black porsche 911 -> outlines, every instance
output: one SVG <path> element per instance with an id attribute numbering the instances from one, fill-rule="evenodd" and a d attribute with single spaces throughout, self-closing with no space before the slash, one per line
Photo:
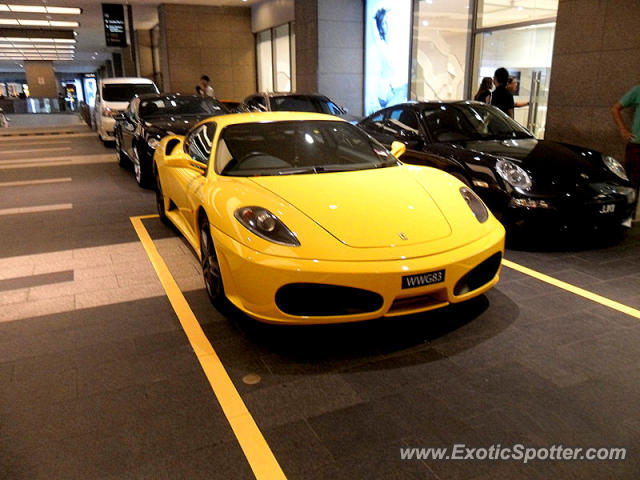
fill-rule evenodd
<path id="1" fill-rule="evenodd" d="M 401 160 L 406 163 L 430 166 L 444 170 L 473 188 L 495 214 L 508 227 L 539 225 L 538 221 L 562 230 L 583 227 L 601 228 L 630 226 L 636 195 L 623 167 L 616 159 L 593 150 L 563 143 L 537 139 L 515 121 L 496 108 L 479 102 L 457 102 L 445 103 L 409 102 L 381 110 L 363 119 L 358 125 L 382 143 L 388 146 L 394 141 L 402 142 L 408 147 Z"/>
<path id="2" fill-rule="evenodd" d="M 155 148 L 163 136 L 174 134 L 183 135 L 196 123 L 206 118 L 229 113 L 228 109 L 216 99 L 194 95 L 164 94 L 148 94 L 134 97 L 125 112 L 116 117 L 116 122 L 114 134 L 116 141 L 116 151 L 120 165 L 124 167 L 132 163 L 136 180 L 141 187 L 149 187 L 153 185 L 152 161 Z"/>

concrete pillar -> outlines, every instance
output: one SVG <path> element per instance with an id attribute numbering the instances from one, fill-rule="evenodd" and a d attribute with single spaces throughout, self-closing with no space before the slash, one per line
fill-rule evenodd
<path id="1" fill-rule="evenodd" d="M 297 91 L 302 92 L 318 92 L 326 95 L 347 108 L 353 115 L 363 115 L 364 55 L 364 2 L 360 0 L 296 0 L 295 7 Z"/>
<path id="2" fill-rule="evenodd" d="M 47 98 L 57 97 L 58 89 L 58 85 L 53 68 L 52 61 L 25 61 L 24 64 L 29 92 L 31 97 L 49 97 Z"/>
<path id="3" fill-rule="evenodd" d="M 152 51 L 151 30 L 136 30 L 135 36 L 136 35 L 138 51 L 138 59 L 140 67 L 140 75 L 147 78 L 154 79 L 153 55 Z"/>
<path id="4" fill-rule="evenodd" d="M 164 4 L 159 7 L 160 46 L 161 66 L 165 91 L 193 94 L 201 75 L 205 74 L 209 76 L 216 95 L 219 99 L 241 100 L 256 90 L 256 75 L 255 42 L 251 27 L 251 9 L 247 7 L 228 7 Z"/>
<path id="5" fill-rule="evenodd" d="M 626 91 L 640 82 L 640 3 L 628 0 L 568 0 L 559 2 L 550 85 L 547 123 L 545 138 L 587 146 L 622 159 L 624 155 L 624 143 L 612 118 L 610 109 Z"/>

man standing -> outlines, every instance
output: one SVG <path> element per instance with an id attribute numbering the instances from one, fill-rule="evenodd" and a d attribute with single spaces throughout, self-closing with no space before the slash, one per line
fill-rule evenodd
<path id="1" fill-rule="evenodd" d="M 514 100 L 513 96 L 506 87 L 509 76 L 507 69 L 502 67 L 495 70 L 493 80 L 496 87 L 492 94 L 491 104 L 501 110 L 512 118 L 514 117 Z"/>
<path id="2" fill-rule="evenodd" d="M 199 85 L 201 90 L 201 94 L 206 97 L 214 97 L 214 91 L 213 87 L 209 84 L 210 80 L 210 78 L 206 75 L 202 75 L 200 79 L 200 81 Z"/>
<path id="3" fill-rule="evenodd" d="M 626 146 L 624 166 L 628 176 L 631 181 L 636 187 L 640 186 L 640 87 L 640 83 L 625 93 L 615 105 L 611 109 L 615 121 L 620 131 L 621 135 L 627 143 Z M 631 130 L 627 128 L 621 114 L 621 110 L 629 107 L 635 108 Z"/>

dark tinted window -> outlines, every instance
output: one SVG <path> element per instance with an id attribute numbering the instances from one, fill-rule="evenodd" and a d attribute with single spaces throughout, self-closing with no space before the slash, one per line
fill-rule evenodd
<path id="1" fill-rule="evenodd" d="M 140 104 L 139 113 L 142 118 L 148 118 L 157 115 L 204 115 L 202 114 L 217 115 L 227 113 L 227 109 L 218 101 L 212 98 L 207 97 L 189 96 L 173 96 L 169 97 L 164 97 L 146 100 L 141 100 Z"/>
<path id="2" fill-rule="evenodd" d="M 184 151 L 190 155 L 194 160 L 208 165 L 212 147 L 212 142 L 216 129 L 216 124 L 211 122 L 210 122 L 198 127 L 189 133 L 184 143 Z"/>
<path id="3" fill-rule="evenodd" d="M 271 111 L 285 111 L 314 112 L 335 115 L 340 115 L 345 112 L 334 103 L 322 97 L 306 95 L 286 95 L 288 96 L 274 97 L 271 98 Z"/>
<path id="4" fill-rule="evenodd" d="M 101 87 L 104 101 L 125 102 L 129 102 L 133 96 L 137 94 L 140 95 L 150 93 L 158 93 L 155 85 L 149 84 L 106 84 Z"/>
<path id="5" fill-rule="evenodd" d="M 399 131 L 409 131 L 415 133 L 419 133 L 418 119 L 413 110 L 405 108 L 399 108 L 391 111 L 386 125 Z"/>
<path id="6" fill-rule="evenodd" d="M 255 96 L 257 97 L 253 97 L 247 101 L 247 107 L 248 105 L 250 111 L 267 111 L 264 98 L 261 96 Z"/>
<path id="7" fill-rule="evenodd" d="M 243 176 L 318 173 L 366 169 L 397 165 L 397 160 L 383 147 L 361 130 L 347 122 L 317 121 L 289 121 L 283 122 L 238 124 L 226 127 L 221 134 L 217 149 L 216 170 L 224 175 Z"/>
<path id="8" fill-rule="evenodd" d="M 515 121 L 496 108 L 491 106 L 479 104 L 467 105 L 443 105 L 426 107 L 422 112 L 423 121 L 426 128 L 433 140 L 442 142 L 487 139 L 528 138 L 532 135 Z"/>

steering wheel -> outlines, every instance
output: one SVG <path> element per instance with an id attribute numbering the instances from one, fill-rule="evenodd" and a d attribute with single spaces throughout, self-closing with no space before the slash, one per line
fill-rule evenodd
<path id="1" fill-rule="evenodd" d="M 221 173 L 223 174 L 241 165 L 245 161 L 255 157 L 265 155 L 264 152 L 257 151 L 253 151 L 243 156 L 240 160 L 236 160 L 235 158 L 231 159 L 224 168 Z"/>

